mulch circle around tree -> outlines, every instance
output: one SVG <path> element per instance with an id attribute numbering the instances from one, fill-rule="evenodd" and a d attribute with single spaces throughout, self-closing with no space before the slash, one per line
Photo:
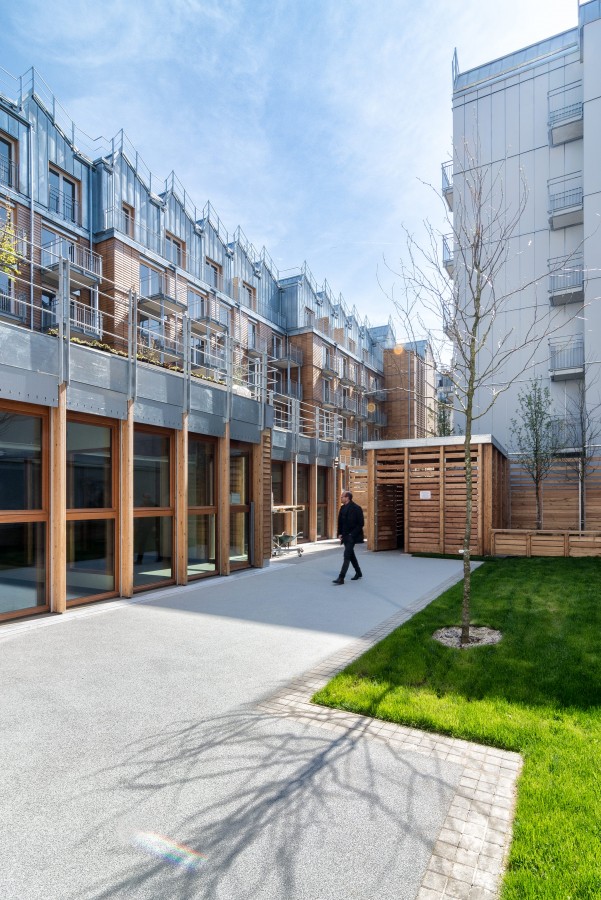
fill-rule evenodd
<path id="1" fill-rule="evenodd" d="M 465 645 L 461 645 L 461 626 L 453 626 L 439 629 L 433 634 L 433 638 L 443 645 L 454 648 L 461 649 L 469 649 L 475 647 L 495 644 L 501 641 L 503 635 L 500 631 L 492 629 L 488 627 L 479 627 L 471 626 L 469 643 Z"/>

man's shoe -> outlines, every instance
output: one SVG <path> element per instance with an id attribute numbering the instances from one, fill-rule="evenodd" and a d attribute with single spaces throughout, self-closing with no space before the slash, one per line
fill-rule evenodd
<path id="1" fill-rule="evenodd" d="M 350 579 L 353 580 L 358 580 L 362 578 L 362 573 L 357 573 Z"/>
<path id="2" fill-rule="evenodd" d="M 333 584 L 341 585 L 344 584 L 344 579 L 338 578 L 334 580 L 333 579 Z"/>

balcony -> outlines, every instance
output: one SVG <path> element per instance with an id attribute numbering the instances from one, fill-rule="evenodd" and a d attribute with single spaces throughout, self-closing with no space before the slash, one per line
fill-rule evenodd
<path id="1" fill-rule="evenodd" d="M 128 214 L 125 210 L 113 207 L 105 211 L 104 218 L 104 230 L 115 229 L 148 249 L 161 254 L 163 249 L 161 235 L 147 227 L 138 221 L 133 214 Z"/>
<path id="2" fill-rule="evenodd" d="M 355 425 L 350 426 L 345 423 L 343 423 L 341 439 L 342 443 L 348 443 L 355 444 L 359 443 L 359 432 L 357 426 Z"/>
<path id="3" fill-rule="evenodd" d="M 342 415 L 349 416 L 355 416 L 357 412 L 357 398 L 355 397 L 345 396 L 343 393 L 339 407 Z"/>
<path id="4" fill-rule="evenodd" d="M 557 146 L 583 137 L 583 117 L 582 84 L 578 83 L 549 92 L 549 140 L 551 146 Z"/>
<path id="5" fill-rule="evenodd" d="M 207 285 L 213 290 L 220 293 L 231 295 L 231 288 L 229 279 L 224 278 L 223 273 L 216 268 L 208 264 L 205 264 L 203 270 L 202 278 Z"/>
<path id="6" fill-rule="evenodd" d="M 138 302 L 138 309 L 154 317 L 160 318 L 169 313 L 186 312 L 186 305 L 175 298 L 171 279 L 164 274 L 153 271 L 150 277 L 144 277 L 140 279 L 140 294 Z"/>
<path id="7" fill-rule="evenodd" d="M 71 332 L 78 332 L 97 339 L 101 339 L 103 334 L 103 317 L 101 312 L 78 301 L 71 299 L 70 304 L 70 311 L 69 324 Z M 58 318 L 57 314 L 58 302 L 55 298 L 47 307 L 42 309 L 42 330 L 47 331 L 58 327 Z"/>
<path id="8" fill-rule="evenodd" d="M 550 355 L 549 360 L 550 376 L 552 381 L 564 381 L 584 378 L 584 341 L 581 336 L 568 339 L 549 342 L 549 349 Z"/>
<path id="9" fill-rule="evenodd" d="M 453 234 L 442 235 L 442 257 L 443 265 L 449 276 L 453 277 L 455 267 L 454 260 L 454 252 L 452 248 L 453 244 Z"/>
<path id="10" fill-rule="evenodd" d="M 276 368 L 283 369 L 290 367 L 298 367 L 302 366 L 303 360 L 303 354 L 301 349 L 290 345 L 286 346 L 285 341 L 278 344 L 273 344 L 271 348 L 271 362 Z"/>
<path id="11" fill-rule="evenodd" d="M 275 392 L 286 397 L 291 397 L 298 400 L 302 400 L 302 385 L 298 382 L 286 379 L 281 379 L 276 382 L 275 387 Z"/>
<path id="12" fill-rule="evenodd" d="M 6 292 L 0 292 L 0 318 L 11 320 L 18 322 L 24 322 L 27 318 L 28 303 L 25 299 L 17 298 Z"/>
<path id="13" fill-rule="evenodd" d="M 248 356 L 255 357 L 259 357 L 268 352 L 268 342 L 266 338 L 258 335 L 253 335 L 249 334 L 248 341 L 246 349 Z"/>
<path id="14" fill-rule="evenodd" d="M 70 265 L 69 274 L 71 288 L 89 288 L 99 284 L 102 278 L 102 258 L 85 246 L 59 238 L 43 246 L 41 252 L 41 264 L 44 270 L 43 275 L 45 281 L 54 285 L 58 285 L 59 279 L 60 261 L 68 258 Z"/>
<path id="15" fill-rule="evenodd" d="M 18 168 L 16 163 L 9 159 L 2 158 L 0 160 L 0 185 L 7 187 L 18 192 L 19 187 L 18 174 Z"/>
<path id="16" fill-rule="evenodd" d="M 355 386 L 356 380 L 356 371 L 347 364 L 343 363 L 340 369 L 339 374 L 339 379 L 341 384 L 343 385 L 352 387 Z"/>
<path id="17" fill-rule="evenodd" d="M 583 192 L 581 176 L 577 175 L 549 183 L 549 224 L 552 230 L 556 230 L 578 224 L 583 224 Z"/>
<path id="18" fill-rule="evenodd" d="M 222 347 L 203 347 L 193 346 L 190 350 L 191 371 L 198 373 L 218 377 L 219 380 L 224 380 L 227 369 L 227 363 L 225 351 Z"/>
<path id="19" fill-rule="evenodd" d="M 189 305 L 188 312 L 191 322 L 191 329 L 193 334 L 205 334 L 208 330 L 215 331 L 225 331 L 229 330 L 229 309 L 214 298 L 203 298 L 199 301 Z"/>
<path id="20" fill-rule="evenodd" d="M 49 210 L 55 213 L 63 219 L 79 226 L 82 224 L 81 211 L 81 205 L 69 194 L 53 188 L 49 188 L 48 206 Z"/>
<path id="21" fill-rule="evenodd" d="M 329 388 L 329 385 L 324 385 L 323 401 L 323 406 L 328 409 L 338 409 L 342 402 L 342 393 L 338 391 L 334 391 Z"/>
<path id="22" fill-rule="evenodd" d="M 323 376 L 330 379 L 336 377 L 338 374 L 338 361 L 335 354 L 327 348 L 323 348 L 323 353 L 321 369 Z"/>
<path id="23" fill-rule="evenodd" d="M 356 415 L 358 419 L 364 420 L 368 418 L 368 404 L 367 400 L 357 398 L 357 406 Z"/>
<path id="24" fill-rule="evenodd" d="M 441 167 L 442 173 L 442 192 L 450 211 L 453 211 L 453 164 L 451 161 L 443 163 Z"/>
<path id="25" fill-rule="evenodd" d="M 582 302 L 584 298 L 584 266 L 582 257 L 566 259 L 559 258 L 549 261 L 549 266 L 553 270 L 549 277 L 549 298 L 552 306 L 558 306 L 575 302 Z"/>

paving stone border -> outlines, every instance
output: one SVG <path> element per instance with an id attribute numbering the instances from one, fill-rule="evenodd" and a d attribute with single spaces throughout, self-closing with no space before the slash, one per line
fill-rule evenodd
<path id="1" fill-rule="evenodd" d="M 515 807 L 516 785 L 522 766 L 522 759 L 519 754 L 400 726 L 348 712 L 318 706 L 310 702 L 311 697 L 338 672 L 425 606 L 457 580 L 453 578 L 434 592 L 424 595 L 407 609 L 390 618 L 261 702 L 257 707 L 264 713 L 289 718 L 339 733 L 360 733 L 368 739 L 385 741 L 396 750 L 420 754 L 463 766 L 459 784 L 436 842 L 419 890 L 415 900 L 446 900 L 453 897 L 462 900 L 495 900 L 498 896 L 510 844 Z"/>

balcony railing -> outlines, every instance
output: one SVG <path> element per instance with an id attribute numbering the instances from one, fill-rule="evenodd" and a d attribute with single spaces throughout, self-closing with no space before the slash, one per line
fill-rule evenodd
<path id="1" fill-rule="evenodd" d="M 0 292 L 0 315 L 16 319 L 20 321 L 25 321 L 27 316 L 27 310 L 28 306 L 27 302 L 19 298 L 14 297 L 10 293 Z"/>
<path id="2" fill-rule="evenodd" d="M 563 303 L 582 300 L 584 288 L 584 266 L 582 258 L 562 260 L 560 259 L 550 260 L 550 267 L 555 270 L 549 275 L 549 291 L 552 303 Z"/>
<path id="3" fill-rule="evenodd" d="M 442 173 L 442 192 L 449 208 L 452 212 L 453 206 L 453 161 L 448 161 L 450 162 L 443 163 L 441 167 Z"/>
<path id="4" fill-rule="evenodd" d="M 62 239 L 58 239 L 42 246 L 41 263 L 43 267 L 50 268 L 57 266 L 60 259 L 68 259 L 73 266 L 97 280 L 102 280 L 102 258 L 85 246 Z"/>
<path id="5" fill-rule="evenodd" d="M 449 275 L 452 275 L 454 270 L 453 235 L 442 235 L 442 257 L 443 265 Z"/>
<path id="6" fill-rule="evenodd" d="M 570 339 L 553 341 L 549 343 L 550 359 L 550 370 L 552 378 L 558 379 L 569 378 L 577 378 L 582 376 L 585 362 L 584 355 L 584 340 L 580 337 L 576 337 Z"/>
<path id="7" fill-rule="evenodd" d="M 552 214 L 565 209 L 582 206 L 583 198 L 583 189 L 581 185 L 566 186 L 564 190 L 555 191 L 556 185 L 550 188 L 549 201 L 549 212 Z"/>
<path id="8" fill-rule="evenodd" d="M 0 158 L 0 184 L 14 190 L 18 190 L 18 168 L 16 163 L 11 160 Z"/>
<path id="9" fill-rule="evenodd" d="M 188 314 L 192 321 L 193 331 L 195 321 L 205 324 L 217 326 L 221 329 L 229 329 L 230 319 L 230 312 L 228 308 L 212 297 L 208 298 L 203 298 L 196 302 L 190 304 L 188 308 Z"/>
<path id="10" fill-rule="evenodd" d="M 107 230 L 112 228 L 119 231 L 149 249 L 157 253 L 162 253 L 162 240 L 160 234 L 154 231 L 137 221 L 132 215 L 128 214 L 123 210 L 116 207 L 112 207 L 105 211 L 104 218 L 104 229 Z"/>
<path id="11" fill-rule="evenodd" d="M 50 210 L 56 213 L 62 218 L 77 225 L 81 225 L 81 206 L 71 195 L 51 187 L 49 191 L 48 206 Z"/>
<path id="12" fill-rule="evenodd" d="M 581 101 L 566 105 L 561 108 L 550 111 L 549 116 L 549 125 L 554 126 L 569 119 L 581 118 L 583 114 L 583 103 Z"/>
<path id="13" fill-rule="evenodd" d="M 103 317 L 101 312 L 73 299 L 70 302 L 70 330 L 78 331 L 97 338 L 101 338 L 103 333 Z M 48 307 L 42 310 L 42 330 L 48 330 L 57 327 L 58 323 L 57 309 L 58 301 L 53 299 Z"/>
<path id="14" fill-rule="evenodd" d="M 290 363 L 295 366 L 302 366 L 303 360 L 303 354 L 301 349 L 291 345 L 286 346 L 285 341 L 280 344 L 274 344 L 270 349 L 270 354 L 273 360 L 280 363 Z"/>
<path id="15" fill-rule="evenodd" d="M 284 380 L 278 380 L 275 385 L 275 392 L 288 397 L 292 397 L 299 400 L 302 400 L 302 386 L 299 382 Z"/>

